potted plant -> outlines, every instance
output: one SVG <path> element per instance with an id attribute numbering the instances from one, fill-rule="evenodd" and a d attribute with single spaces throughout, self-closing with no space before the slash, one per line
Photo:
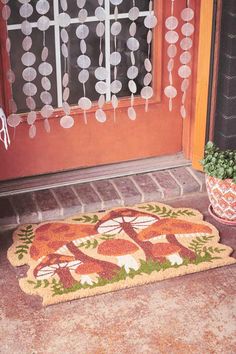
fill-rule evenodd
<path id="1" fill-rule="evenodd" d="M 205 149 L 205 154 L 204 158 L 201 162 L 202 165 L 206 174 L 206 184 L 208 195 L 210 200 L 209 213 L 219 221 L 227 224 L 236 225 L 236 150 L 220 150 L 213 142 L 207 142 Z"/>

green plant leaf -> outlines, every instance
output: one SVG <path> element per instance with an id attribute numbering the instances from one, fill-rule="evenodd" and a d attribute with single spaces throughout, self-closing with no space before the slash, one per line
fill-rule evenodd
<path id="1" fill-rule="evenodd" d="M 200 161 L 204 169 L 204 172 L 209 175 L 223 180 L 227 178 L 232 179 L 233 182 L 236 183 L 236 178 L 235 174 L 236 168 L 236 150 L 220 150 L 216 145 L 211 142 L 208 142 L 205 148 L 205 155 L 203 160 Z"/>

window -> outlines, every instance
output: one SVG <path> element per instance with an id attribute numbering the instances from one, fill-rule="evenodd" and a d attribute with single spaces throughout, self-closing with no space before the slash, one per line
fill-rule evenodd
<path id="1" fill-rule="evenodd" d="M 64 1 L 56 0 L 43 0 L 49 3 L 50 7 L 46 15 L 49 19 L 47 31 L 43 32 L 38 29 L 38 21 L 41 15 L 37 12 L 35 0 L 28 3 L 33 6 L 33 11 L 27 19 L 31 24 L 32 32 L 29 37 L 22 33 L 22 24 L 23 20 L 21 10 L 23 1 L 9 0 L 8 5 L 11 9 L 11 15 L 8 21 L 8 35 L 11 41 L 10 64 L 16 79 L 12 85 L 13 96 L 19 113 L 30 111 L 26 104 L 27 90 L 25 86 L 25 99 L 22 99 L 22 90 L 25 84 L 29 80 L 32 94 L 36 110 L 40 110 L 45 103 L 57 108 L 63 107 L 63 86 L 62 82 L 65 66 L 65 61 L 61 52 L 62 48 L 61 31 L 59 20 L 60 15 L 63 11 L 61 6 Z M 87 0 L 85 7 L 88 13 L 86 24 L 89 29 L 89 34 L 86 40 L 86 53 L 92 61 L 89 69 L 89 80 L 86 86 L 86 95 L 92 101 L 97 101 L 100 95 L 95 88 L 97 81 L 95 70 L 99 65 L 99 58 L 100 44 L 104 55 L 104 64 L 109 74 L 106 80 L 107 87 L 106 96 L 107 103 L 111 100 L 110 84 L 115 79 L 114 75 L 115 69 L 110 60 L 112 52 L 116 51 L 121 54 L 121 61 L 117 67 L 117 74 L 122 84 L 122 89 L 117 93 L 118 97 L 130 97 L 130 90 L 128 85 L 127 68 L 131 66 L 130 51 L 127 47 L 127 40 L 130 36 L 129 29 L 131 22 L 128 13 L 133 4 L 133 0 L 128 0 L 119 5 L 118 19 L 122 26 L 122 30 L 117 37 L 115 50 L 115 40 L 111 33 L 111 27 L 115 20 L 114 13 L 115 6 L 108 0 L 104 0 L 103 6 L 106 16 L 104 22 L 105 32 L 101 42 L 96 33 L 96 28 L 99 21 L 94 12 L 98 6 L 97 0 Z M 79 40 L 75 33 L 80 22 L 78 15 L 79 9 L 76 1 L 68 1 L 68 7 L 66 11 L 70 17 L 70 24 L 66 29 L 69 36 L 67 68 L 69 75 L 68 89 L 70 94 L 67 101 L 70 105 L 77 105 L 79 98 L 83 96 L 83 84 L 78 80 L 78 76 L 82 69 L 77 64 L 78 57 L 82 54 Z M 137 29 L 135 36 L 139 41 L 139 50 L 134 53 L 136 64 L 138 68 L 138 75 L 134 80 L 137 87 L 136 95 L 140 95 L 146 73 L 144 62 L 148 52 L 147 37 L 148 30 L 144 25 L 144 20 L 149 10 L 149 0 L 137 0 L 137 5 L 140 11 L 136 21 Z M 48 51 L 47 64 L 47 75 L 42 83 L 43 76 L 40 67 L 42 63 L 42 52 L 44 44 Z M 48 88 L 47 95 L 43 98 L 44 87 Z M 26 53 L 32 53 L 31 57 L 26 57 Z M 24 65 L 27 61 L 33 65 Z M 32 38 L 32 46 L 29 45 Z"/>

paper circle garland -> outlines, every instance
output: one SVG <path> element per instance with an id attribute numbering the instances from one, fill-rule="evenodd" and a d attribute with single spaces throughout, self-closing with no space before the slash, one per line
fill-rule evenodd
<path id="1" fill-rule="evenodd" d="M 133 1 L 133 6 L 129 11 L 128 16 L 130 20 L 131 21 L 132 21 L 129 27 L 129 32 L 130 36 L 127 40 L 127 47 L 130 51 L 130 57 L 131 65 L 127 70 L 127 76 L 129 80 L 128 85 L 129 90 L 131 94 L 130 99 L 130 107 L 128 107 L 128 111 L 127 111 L 129 119 L 134 120 L 135 120 L 137 116 L 136 113 L 134 106 L 134 96 L 137 91 L 137 86 L 134 80 L 135 80 L 139 73 L 136 64 L 135 52 L 139 49 L 140 45 L 139 40 L 135 37 L 137 30 L 137 26 L 135 21 L 139 18 L 140 13 L 139 9 L 136 5 L 136 1 Z"/>
<path id="2" fill-rule="evenodd" d="M 68 129 L 72 127 L 73 127 L 74 123 L 74 119 L 70 116 L 68 115 L 63 116 L 60 120 L 60 124 L 63 128 Z"/>
<path id="3" fill-rule="evenodd" d="M 70 108 L 68 103 L 67 102 L 69 98 L 70 94 L 70 90 L 68 86 L 69 84 L 68 61 L 68 45 L 69 37 L 67 29 L 71 22 L 71 19 L 68 13 L 66 13 L 68 7 L 68 3 L 67 0 L 60 0 L 60 3 L 63 11 L 59 16 L 60 34 L 62 43 L 61 46 L 61 52 L 64 59 L 64 71 L 62 79 L 62 87 L 63 85 L 62 98 L 63 102 L 62 103 L 62 107 L 64 112 L 64 116 L 60 119 L 60 124 L 62 127 L 66 129 L 71 128 L 74 124 L 74 119 L 70 114 Z"/>
<path id="4" fill-rule="evenodd" d="M 14 128 L 18 126 L 22 121 L 21 117 L 17 114 L 10 114 L 8 117 L 7 122 L 9 126 Z"/>
<path id="5" fill-rule="evenodd" d="M 52 101 L 52 96 L 50 92 L 51 88 L 51 82 L 48 76 L 50 76 L 53 71 L 52 65 L 47 61 L 49 54 L 49 49 L 46 45 L 46 32 L 50 26 L 50 21 L 47 15 L 50 10 L 50 3 L 46 0 L 39 0 L 36 5 L 36 10 L 40 16 L 37 22 L 37 26 L 39 30 L 43 32 L 43 48 L 41 54 L 41 59 L 42 61 L 38 68 L 39 74 L 42 76 L 41 81 L 42 90 L 40 94 L 40 98 L 43 105 L 40 112 L 44 120 L 44 127 L 46 132 L 50 133 L 50 124 L 48 120 L 50 118 L 54 111 L 51 105 Z M 33 120 L 28 119 L 29 122 Z"/>
<path id="6" fill-rule="evenodd" d="M 103 52 L 102 43 L 105 32 L 105 26 L 103 22 L 106 18 L 106 13 L 103 7 L 103 0 L 98 0 L 98 6 L 95 11 L 95 15 L 99 21 L 96 27 L 96 33 L 99 38 L 99 51 L 100 49 L 99 58 L 99 64 L 98 68 L 96 68 L 95 72 L 95 76 L 98 81 L 95 86 L 95 90 L 99 93 L 98 105 L 98 109 L 96 110 L 95 115 L 96 120 L 100 123 L 104 123 L 107 119 L 106 113 L 103 109 L 105 102 L 105 96 L 108 90 L 107 80 L 109 74 L 107 68 L 102 65 L 104 65 L 103 60 L 104 56 Z M 111 31 L 119 31 L 119 26 L 115 21 L 111 27 Z"/>
<path id="7" fill-rule="evenodd" d="M 178 19 L 174 16 L 172 15 L 166 19 L 165 23 L 165 27 L 169 30 L 171 30 L 171 31 L 176 29 L 178 25 Z"/>
<path id="8" fill-rule="evenodd" d="M 180 46 L 183 51 L 180 55 L 180 66 L 178 70 L 178 74 L 183 80 L 181 85 L 182 97 L 182 103 L 180 109 L 180 113 L 182 118 L 186 118 L 187 114 L 187 110 L 185 105 L 187 92 L 189 86 L 189 82 L 192 71 L 190 66 L 191 64 L 192 56 L 190 51 L 193 45 L 193 41 L 191 37 L 194 32 L 194 25 L 190 22 L 194 17 L 194 10 L 190 8 L 190 0 L 188 0 L 187 5 L 188 6 L 181 11 L 181 18 L 185 23 L 182 25 L 181 30 L 182 35 L 185 36 L 180 42 Z"/>
<path id="9" fill-rule="evenodd" d="M 111 4 L 115 6 L 114 13 L 114 22 L 111 27 L 111 35 L 113 36 L 114 42 L 114 51 L 110 56 L 110 62 L 113 67 L 113 75 L 114 79 L 111 83 L 110 90 L 112 97 L 111 101 L 113 108 L 113 118 L 115 122 L 116 120 L 116 110 L 118 106 L 118 102 L 117 95 L 121 90 L 122 89 L 122 85 L 121 81 L 117 78 L 118 72 L 118 66 L 121 62 L 121 58 L 122 59 L 120 54 L 117 50 L 117 36 L 121 33 L 122 27 L 122 25 L 120 21 L 118 21 L 118 17 L 119 11 L 118 6 L 124 1 L 122 0 L 110 0 Z"/>
<path id="10" fill-rule="evenodd" d="M 151 56 L 151 45 L 153 36 L 152 35 L 152 31 L 155 27 L 157 24 L 157 18 L 154 13 L 153 8 L 153 1 L 151 0 L 149 2 L 149 12 L 147 16 L 145 17 L 144 22 L 145 27 L 148 29 L 147 38 L 148 51 L 148 55 L 146 59 L 145 60 L 144 65 L 147 72 L 149 73 L 152 71 Z M 148 80 L 144 80 L 144 87 L 142 88 L 141 93 L 141 97 L 146 101 L 145 106 L 145 111 L 149 110 L 148 109 L 148 102 L 150 98 L 152 98 L 153 94 L 154 94 L 153 90 L 151 86 L 151 82 L 146 81 Z M 147 83 L 149 84 L 147 85 L 145 86 Z"/>
<path id="11" fill-rule="evenodd" d="M 174 85 L 173 78 L 173 72 L 175 65 L 175 58 L 177 54 L 177 43 L 179 39 L 179 35 L 177 31 L 176 31 L 178 27 L 179 23 L 179 21 L 175 15 L 174 10 L 175 12 L 175 2 L 176 1 L 172 0 L 170 2 L 171 9 L 171 13 L 169 17 L 168 16 L 165 22 L 165 26 L 167 31 L 165 35 L 165 39 L 168 45 L 167 49 L 167 53 L 168 59 L 167 67 L 169 82 L 168 86 L 165 87 L 164 92 L 165 96 L 169 99 L 169 111 L 172 111 L 173 104 L 172 101 L 177 95 L 177 90 Z"/>
<path id="12" fill-rule="evenodd" d="M 22 77 L 25 82 L 22 87 L 22 91 L 26 97 L 26 105 L 30 111 L 27 115 L 27 122 L 29 126 L 29 137 L 33 139 L 36 135 L 36 128 L 35 123 L 37 115 L 35 110 L 36 106 L 35 101 L 33 97 L 37 94 L 38 88 L 33 82 L 36 78 L 38 74 L 33 66 L 36 61 L 36 57 L 32 50 L 32 38 L 30 37 L 32 33 L 32 24 L 27 20 L 33 13 L 33 7 L 30 2 L 31 0 L 28 1 L 19 1 L 22 5 L 20 6 L 19 13 L 23 20 L 21 24 L 21 32 L 25 37 L 22 43 L 22 47 L 25 52 L 21 57 L 21 61 L 25 68 L 22 73 Z M 31 118 L 34 117 L 34 119 Z"/>
<path id="13" fill-rule="evenodd" d="M 177 92 L 176 88 L 170 85 L 170 86 L 165 87 L 165 88 L 164 92 L 167 97 L 172 99 L 176 97 L 177 93 Z"/>
<path id="14" fill-rule="evenodd" d="M 106 114 L 106 113 L 100 108 L 96 110 L 95 115 L 96 118 L 98 122 L 102 123 L 106 122 L 107 119 Z"/>
<path id="15" fill-rule="evenodd" d="M 79 108 L 83 111 L 85 124 L 87 124 L 87 111 L 92 107 L 92 103 L 90 99 L 86 95 L 86 83 L 88 82 L 90 74 L 88 69 L 91 65 L 91 61 L 90 57 L 86 53 L 87 49 L 86 40 L 90 33 L 89 28 L 84 22 L 86 21 L 88 14 L 85 8 L 86 1 L 78 0 L 77 5 L 79 9 L 79 14 L 78 18 L 80 23 L 77 27 L 76 31 L 76 35 L 80 42 L 80 47 L 82 54 L 78 56 L 77 60 L 77 64 L 81 71 L 78 76 L 78 81 L 82 84 L 84 97 L 79 98 L 78 103 Z M 99 16 L 102 16 L 102 12 L 100 8 L 97 12 Z"/>
<path id="16" fill-rule="evenodd" d="M 186 8 L 182 10 L 181 15 L 182 20 L 187 22 L 192 20 L 194 16 L 194 12 L 193 9 L 189 8 L 191 7 L 186 7 Z"/>
<path id="17" fill-rule="evenodd" d="M 40 15 L 44 15 L 49 12 L 50 8 L 50 5 L 48 1 L 46 0 L 38 0 L 36 4 L 36 10 Z"/>
<path id="18" fill-rule="evenodd" d="M 136 120 L 137 116 L 136 112 L 133 106 L 132 106 L 128 108 L 128 118 L 129 116 L 130 120 L 134 120 L 132 121 Z"/>

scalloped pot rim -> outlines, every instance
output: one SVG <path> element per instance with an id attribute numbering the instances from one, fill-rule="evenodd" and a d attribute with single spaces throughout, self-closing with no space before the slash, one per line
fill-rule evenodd
<path id="1" fill-rule="evenodd" d="M 221 218 L 215 214 L 214 210 L 211 204 L 210 204 L 208 208 L 209 213 L 214 219 L 220 223 L 227 225 L 236 227 L 236 221 L 232 221 L 225 219 Z"/>
<path id="2" fill-rule="evenodd" d="M 223 222 L 225 220 L 231 222 L 236 222 L 236 185 L 233 181 L 233 179 L 220 179 L 212 176 L 206 175 L 206 186 L 208 195 L 212 208 L 214 212 L 212 217 L 218 217 L 218 221 Z"/>

